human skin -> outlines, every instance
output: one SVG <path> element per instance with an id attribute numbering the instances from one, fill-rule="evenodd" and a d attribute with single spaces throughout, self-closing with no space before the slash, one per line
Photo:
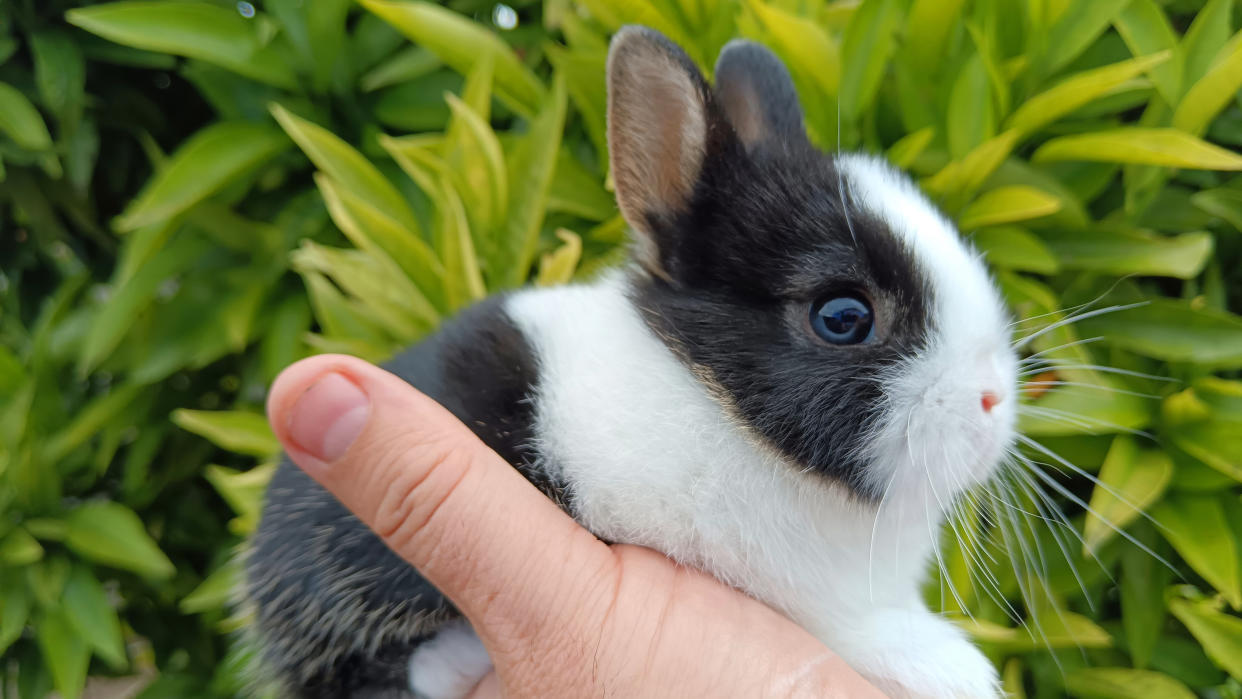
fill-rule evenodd
<path id="1" fill-rule="evenodd" d="M 678 565 L 657 552 L 636 546 L 604 544 L 574 521 L 478 439 L 447 410 L 394 375 L 355 357 L 325 354 L 295 363 L 277 378 L 268 396 L 268 419 L 291 459 L 336 497 L 453 602 L 475 628 L 495 668 L 474 690 L 473 697 L 686 697 L 878 697 L 883 696 L 810 634 L 768 607 L 699 572 Z"/>

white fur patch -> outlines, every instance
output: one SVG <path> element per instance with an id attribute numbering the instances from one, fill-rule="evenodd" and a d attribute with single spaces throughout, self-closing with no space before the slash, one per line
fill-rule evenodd
<path id="1" fill-rule="evenodd" d="M 419 646 L 409 659 L 409 687 L 421 699 L 458 699 L 467 695 L 492 668 L 492 663 L 482 643 L 465 619 L 450 622 L 444 625 L 435 637 Z"/>
<path id="2" fill-rule="evenodd" d="M 946 508 L 954 496 L 991 476 L 1014 437 L 1017 411 L 1017 360 L 1010 346 L 1008 314 L 982 260 L 960 238 L 954 227 L 935 209 L 910 179 L 880 159 L 861 155 L 843 155 L 837 161 L 845 180 L 845 201 L 880 219 L 904 244 L 933 289 L 932 324 L 926 349 L 886 376 L 885 387 L 890 410 L 876 440 L 877 458 L 871 477 L 875 486 L 926 490 Z M 981 397 L 986 391 L 1002 399 L 989 413 L 981 409 Z"/>
<path id="3" fill-rule="evenodd" d="M 928 697 L 983 696 L 956 693 L 965 686 L 991 686 L 996 676 L 982 655 L 949 623 L 927 612 L 918 591 L 937 537 L 942 516 L 940 505 L 926 488 L 900 489 L 879 512 L 820 476 L 802 472 L 733 421 L 707 390 L 652 333 L 626 297 L 626 280 L 618 274 L 591 285 L 522 292 L 509 298 L 507 311 L 532 344 L 540 361 L 536 431 L 540 451 L 551 461 L 544 466 L 570 487 L 570 501 L 580 523 L 608 541 L 642 544 L 705 571 L 779 609 L 822 640 L 857 670 L 892 687 L 917 688 Z M 915 669 L 943 662 L 943 667 L 961 667 L 976 678 L 948 678 L 945 672 L 924 682 Z M 894 618 L 917 620 L 917 624 L 892 628 L 885 622 Z M 952 683 L 937 687 L 941 674 Z"/>

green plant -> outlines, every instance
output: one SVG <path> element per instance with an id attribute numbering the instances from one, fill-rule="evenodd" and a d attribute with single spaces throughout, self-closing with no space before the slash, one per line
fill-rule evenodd
<path id="1" fill-rule="evenodd" d="M 988 258 L 1035 354 L 1027 387 L 1022 458 L 1047 463 L 1008 477 L 1007 506 L 986 495 L 965 503 L 927 595 L 964 624 L 1004 670 L 1007 689 L 1019 696 L 1242 696 L 1242 509 L 1242 324 L 1238 270 L 1242 216 L 1242 113 L 1242 23 L 1234 1 L 906 0 L 549 0 L 518 7 L 515 30 L 487 28 L 492 3 L 456 2 L 449 8 L 410 0 L 271 2 L 124 2 L 71 10 L 72 32 L 30 2 L 3 25 L 0 100 L 34 102 L 56 127 L 43 139 L 34 106 L 0 122 L 7 176 L 0 197 L 16 214 L 8 228 L 40 236 L 39 253 L 6 267 L 0 382 L 0 582 L 6 591 L 0 633 L 29 697 L 53 683 L 68 696 L 87 674 L 121 670 L 114 633 L 82 628 L 49 591 L 71 584 L 91 589 L 73 602 L 122 635 L 149 637 L 162 678 L 149 695 L 229 694 L 236 680 L 213 633 L 243 623 L 222 611 L 232 574 L 227 549 L 255 523 L 259 495 L 276 447 L 256 409 L 274 372 L 308 351 L 340 350 L 380 360 L 481 295 L 526 282 L 555 283 L 586 275 L 616 257 L 625 230 L 607 190 L 603 74 L 608 35 L 627 21 L 651 25 L 684 46 L 706 72 L 726 40 L 741 34 L 770 45 L 789 65 L 820 147 L 877 151 L 911 172 Z M 154 173 L 138 195 L 94 168 L 76 165 L 72 71 L 37 71 L 67 45 L 88 55 L 82 123 L 97 123 L 129 89 L 106 61 L 143 62 L 210 107 L 215 121 L 131 128 L 126 153 L 148 157 Z M 124 545 L 108 557 L 67 536 L 67 527 L 81 517 L 111 517 Z M 83 179 L 95 182 L 98 212 L 51 193 L 41 209 L 22 177 L 48 192 Z M 119 582 L 119 614 L 103 603 L 90 579 Z M 1075 312 L 1106 306 L 1129 307 L 1059 326 Z M 47 26 L 65 38 L 51 42 L 36 38 Z"/>

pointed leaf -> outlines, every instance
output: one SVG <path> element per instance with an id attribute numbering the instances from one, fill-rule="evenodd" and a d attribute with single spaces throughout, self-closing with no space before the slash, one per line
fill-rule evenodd
<path id="1" fill-rule="evenodd" d="M 1225 514 L 1221 498 L 1215 495 L 1176 494 L 1169 496 L 1152 508 L 1151 514 L 1158 523 L 1162 534 L 1193 569 L 1219 591 L 1235 609 L 1242 606 L 1242 583 L 1239 579 L 1239 564 L 1237 543 Z"/>
<path id="2" fill-rule="evenodd" d="M 85 642 L 115 670 L 123 670 L 128 664 L 120 621 L 103 587 L 87 567 L 76 564 L 68 579 L 64 589 L 62 603 L 69 622 Z"/>
<path id="3" fill-rule="evenodd" d="M 333 220 L 355 246 L 375 257 L 384 257 L 401 268 L 421 292 L 411 296 L 407 301 L 418 316 L 435 319 L 437 309 L 446 309 L 443 292 L 444 267 L 430 247 L 417 233 L 406 228 L 327 176 L 321 174 L 315 178 Z"/>
<path id="4" fill-rule="evenodd" d="M 564 243 L 554 251 L 544 254 L 540 262 L 536 285 L 541 286 L 553 286 L 570 282 L 576 269 L 582 254 L 582 245 L 581 238 L 576 234 L 565 229 L 559 229 L 556 234 Z"/>
<path id="5" fill-rule="evenodd" d="M 567 89 L 564 80 L 558 77 L 554 83 L 550 98 L 545 102 L 544 107 L 533 120 L 528 131 L 514 149 L 509 160 L 509 179 L 514 185 L 510 198 L 510 209 L 500 254 L 509 261 L 507 278 L 501 280 L 502 286 L 512 287 L 521 284 L 526 278 L 534 261 L 545 214 L 548 195 L 560 148 L 567 110 Z"/>
<path id="6" fill-rule="evenodd" d="M 1056 197 L 1033 187 L 1022 185 L 995 188 L 979 196 L 959 217 L 959 227 L 964 230 L 970 230 L 981 227 L 1039 218 L 1060 211 L 1061 203 Z"/>
<path id="7" fill-rule="evenodd" d="M 262 508 L 264 495 L 267 487 L 279 464 L 274 461 L 245 471 L 237 470 L 215 465 L 209 465 L 204 472 L 206 478 L 234 511 L 239 516 L 257 523 Z"/>
<path id="8" fill-rule="evenodd" d="M 1131 0 L 1092 0 L 1088 2 L 1069 2 L 1048 32 L 1043 45 L 1049 53 L 1042 58 L 1046 73 L 1051 74 L 1071 63 L 1082 54 L 1109 25 Z"/>
<path id="9" fill-rule="evenodd" d="M 199 59 L 261 82 L 291 90 L 297 88 L 297 79 L 285 58 L 274 52 L 262 36 L 263 30 L 259 21 L 245 18 L 235 10 L 204 2 L 116 2 L 70 10 L 65 17 L 72 24 L 114 42 L 141 49 Z"/>
<path id="10" fill-rule="evenodd" d="M 1153 67 L 1167 62 L 1172 54 L 1168 50 L 1128 60 L 1075 74 L 1051 88 L 1028 99 L 1014 111 L 1006 123 L 1006 128 L 1028 133 L 1040 127 L 1053 122 L 1077 109 L 1121 88 L 1130 80 Z"/>
<path id="11" fill-rule="evenodd" d="M 839 98 L 842 119 L 849 122 L 857 120 L 873 102 L 877 93 L 893 48 L 896 30 L 901 18 L 901 4 L 895 0 L 867 0 L 852 17 L 843 39 L 842 56 L 850 58 L 843 62 Z"/>
<path id="12" fill-rule="evenodd" d="M 1242 367 L 1242 318 L 1228 312 L 1199 307 L 1187 301 L 1168 299 L 1151 299 L 1146 305 L 1086 319 L 1079 323 L 1080 332 L 1086 337 L 1103 336 L 1106 342 L 1139 354 L 1169 361 L 1186 361 L 1210 367 Z"/>
<path id="13" fill-rule="evenodd" d="M 1179 168 L 1214 170 L 1242 170 L 1242 156 L 1220 148 L 1179 130 L 1166 128 L 1122 127 L 1113 130 L 1061 137 L 1050 140 L 1038 149 L 1031 159 L 1035 163 L 1065 160 L 1077 160 L 1154 165 Z"/>
<path id="14" fill-rule="evenodd" d="M 1149 73 L 1159 93 L 1167 103 L 1174 104 L 1182 92 L 1183 57 L 1178 48 L 1178 39 L 1165 13 L 1155 0 L 1131 0 L 1114 20 L 1114 25 L 1134 56 L 1149 56 L 1163 52 L 1171 53 L 1171 59 L 1151 68 Z"/>
<path id="15" fill-rule="evenodd" d="M 1210 258 L 1214 245 L 1213 235 L 1202 232 L 1188 233 L 1173 237 L 1165 237 L 1142 231 L 1120 231 L 1114 232 L 1082 231 L 1078 232 L 1050 233 L 1044 239 L 1064 268 L 1085 270 L 1122 275 L 1134 274 L 1192 279 L 1199 275 Z"/>
<path id="16" fill-rule="evenodd" d="M 295 115 L 279 104 L 273 104 L 270 109 L 278 122 L 315 165 L 356 196 L 370 204 L 411 231 L 419 231 L 419 226 L 408 204 L 392 183 L 387 180 L 374 165 L 352 147 L 324 128 Z"/>
<path id="17" fill-rule="evenodd" d="M 497 94 L 513 110 L 528 117 L 536 113 L 546 97 L 544 86 L 527 66 L 523 64 L 503 40 L 477 23 L 451 10 L 427 2 L 376 0 L 359 0 L 364 7 L 393 26 L 416 43 L 432 51 L 442 60 L 461 74 L 468 74 L 481 55 L 490 54 L 494 60 Z"/>
<path id="18" fill-rule="evenodd" d="M 42 559 L 44 552 L 43 547 L 23 527 L 17 527 L 4 536 L 0 538 L 0 564 L 14 568 L 32 563 Z"/>
<path id="19" fill-rule="evenodd" d="M 1192 134 L 1202 134 L 1213 120 L 1232 100 L 1242 86 L 1242 32 L 1238 32 L 1222 50 L 1205 74 L 1191 86 L 1178 104 L 1172 118 L 1172 126 Z"/>
<path id="20" fill-rule="evenodd" d="M 241 411 L 210 411 L 179 409 L 172 413 L 172 421 L 183 429 L 203 437 L 223 449 L 238 453 L 261 457 L 271 457 L 282 450 L 265 417 L 261 414 Z"/>
<path id="21" fill-rule="evenodd" d="M 989 264 L 1004 268 L 1048 274 L 1055 273 L 1059 268 L 1058 261 L 1049 248 L 1040 239 L 1024 229 L 1013 226 L 999 226 L 980 229 L 970 236 L 970 241 L 985 257 Z"/>
<path id="22" fill-rule="evenodd" d="M 142 522 L 132 510 L 114 502 L 93 502 L 78 506 L 66 515 L 67 531 L 65 545 L 85 558 L 103 564 L 132 571 L 144 577 L 152 579 L 167 579 L 175 572 L 174 566 L 147 533 Z"/>
<path id="23" fill-rule="evenodd" d="M 21 92 L 6 83 L 0 82 L 0 134 L 5 134 L 21 147 L 33 151 L 42 151 L 51 148 L 52 140 L 45 123 L 37 110 Z"/>
<path id="24" fill-rule="evenodd" d="M 35 627 L 37 641 L 43 657 L 52 677 L 54 685 L 63 699 L 76 699 L 82 695 L 85 685 L 90 653 L 88 646 L 76 632 L 69 619 L 66 611 L 59 608 L 46 609 Z"/>
<path id="25" fill-rule="evenodd" d="M 1173 464 L 1168 455 L 1160 451 L 1139 449 L 1131 437 L 1124 435 L 1115 438 L 1098 474 L 1098 482 L 1093 489 L 1084 527 L 1083 544 L 1084 553 L 1099 549 L 1101 545 L 1115 536 L 1115 529 L 1124 529 L 1152 504 L 1163 495 L 1173 476 Z"/>
<path id="26" fill-rule="evenodd" d="M 1236 679 L 1242 680 L 1242 619 L 1222 612 L 1210 602 L 1197 602 L 1184 599 L 1173 599 L 1169 605 L 1170 611 L 1184 624 L 1214 662 Z"/>
<path id="27" fill-rule="evenodd" d="M 116 222 L 117 230 L 129 231 L 166 220 L 186 210 L 227 186 L 236 182 L 290 146 L 284 134 L 274 128 L 248 122 L 219 122 L 200 131 L 185 142 L 163 165 L 137 198 L 131 201 Z"/>
<path id="28" fill-rule="evenodd" d="M 1105 668 L 1091 667 L 1070 671 L 1065 678 L 1065 688 L 1072 696 L 1084 699 L 1131 699 L 1138 696 L 1147 699 L 1196 699 L 1197 695 L 1176 679 L 1159 672 L 1126 668 Z"/>

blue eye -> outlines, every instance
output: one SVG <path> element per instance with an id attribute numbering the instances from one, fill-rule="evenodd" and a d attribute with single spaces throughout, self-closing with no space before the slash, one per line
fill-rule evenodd
<path id="1" fill-rule="evenodd" d="M 821 338 L 830 343 L 838 345 L 860 344 L 868 341 L 874 336 L 874 314 L 868 304 L 857 296 L 838 296 L 815 302 L 811 307 L 810 318 L 811 327 Z"/>

